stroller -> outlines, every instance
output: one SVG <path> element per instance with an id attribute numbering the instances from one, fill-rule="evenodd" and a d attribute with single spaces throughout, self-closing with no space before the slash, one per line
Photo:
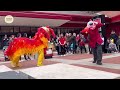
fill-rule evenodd
<path id="1" fill-rule="evenodd" d="M 8 47 L 9 46 L 5 46 L 3 47 L 4 59 L 5 61 L 9 61 L 8 57 L 5 53 L 5 52 Z"/>

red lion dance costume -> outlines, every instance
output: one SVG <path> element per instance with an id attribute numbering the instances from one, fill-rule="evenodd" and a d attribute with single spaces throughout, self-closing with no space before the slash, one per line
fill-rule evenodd
<path id="1" fill-rule="evenodd" d="M 53 29 L 52 29 L 48 27 L 40 27 L 35 35 L 32 39 L 22 37 L 20 38 L 16 38 L 12 41 L 14 42 L 11 42 L 8 48 L 5 53 L 11 61 L 11 65 L 14 67 L 18 67 L 19 66 L 19 62 L 20 56 L 25 54 L 25 55 L 29 54 L 33 54 L 37 53 L 39 54 L 38 59 L 37 66 L 41 66 L 44 59 L 44 49 L 48 47 L 48 40 L 50 39 L 50 35 L 51 35 L 55 38 L 56 37 L 54 33 Z"/>

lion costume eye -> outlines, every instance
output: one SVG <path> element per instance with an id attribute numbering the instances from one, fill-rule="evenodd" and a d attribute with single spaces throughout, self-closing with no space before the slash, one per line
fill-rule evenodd
<path id="1" fill-rule="evenodd" d="M 93 25 L 93 23 L 88 24 L 91 25 Z"/>
<path id="2" fill-rule="evenodd" d="M 87 26 L 89 26 L 93 25 L 93 21 L 89 21 L 87 24 Z"/>

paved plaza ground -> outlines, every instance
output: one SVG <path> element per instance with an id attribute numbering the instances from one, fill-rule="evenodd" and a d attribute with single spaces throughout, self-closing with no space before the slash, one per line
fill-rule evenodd
<path id="1" fill-rule="evenodd" d="M 97 65 L 91 62 L 93 61 L 92 54 L 78 54 L 62 56 L 58 56 L 55 51 L 54 53 L 54 57 L 50 59 L 45 59 L 43 63 L 44 63 L 44 65 L 40 67 L 38 67 L 36 66 L 37 60 L 34 60 L 34 58 L 31 59 L 33 60 L 25 61 L 24 58 L 20 61 L 21 67 L 17 68 L 12 68 L 10 64 L 10 61 L 6 61 L 5 63 L 4 59 L 3 52 L 0 52 L 0 66 L 5 66 L 12 70 L 17 71 L 21 71 L 33 76 L 37 79 L 71 79 L 119 79 L 120 75 L 120 53 L 103 54 L 103 65 Z"/>

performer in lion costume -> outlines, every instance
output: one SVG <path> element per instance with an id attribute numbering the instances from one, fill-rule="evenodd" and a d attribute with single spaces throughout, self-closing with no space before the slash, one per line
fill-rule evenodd
<path id="1" fill-rule="evenodd" d="M 19 67 L 19 64 L 20 56 L 23 55 L 35 54 L 38 53 L 38 59 L 37 66 L 41 66 L 43 62 L 44 58 L 44 49 L 48 47 L 48 42 L 50 38 L 50 36 L 53 36 L 54 38 L 56 37 L 54 32 L 53 29 L 52 29 L 49 27 L 40 27 L 35 35 L 32 39 L 26 38 L 25 37 L 17 38 L 14 39 L 13 42 L 11 42 L 7 49 L 5 53 L 11 61 L 11 65 L 14 67 Z"/>

